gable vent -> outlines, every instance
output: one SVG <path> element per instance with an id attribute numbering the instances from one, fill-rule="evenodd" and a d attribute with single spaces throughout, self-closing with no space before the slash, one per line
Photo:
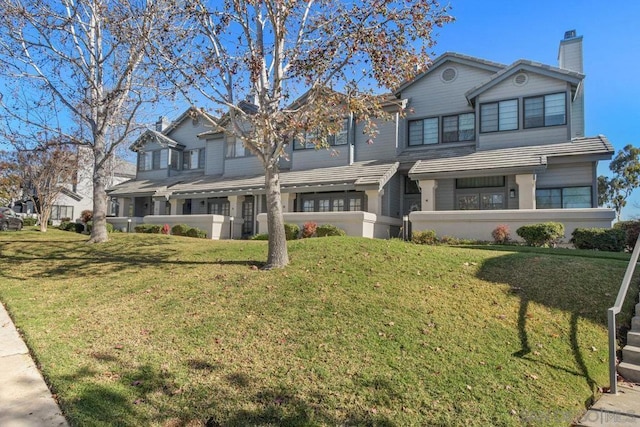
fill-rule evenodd
<path id="1" fill-rule="evenodd" d="M 527 74 L 523 73 L 519 73 L 514 77 L 513 81 L 516 86 L 522 86 L 526 84 L 528 80 L 528 78 Z"/>
<path id="2" fill-rule="evenodd" d="M 448 67 L 443 71 L 441 75 L 441 79 L 445 82 L 450 82 L 454 80 L 457 76 L 457 71 L 456 69 L 452 67 Z"/>

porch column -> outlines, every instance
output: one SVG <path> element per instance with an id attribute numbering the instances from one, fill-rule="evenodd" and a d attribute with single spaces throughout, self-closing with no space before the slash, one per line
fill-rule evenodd
<path id="1" fill-rule="evenodd" d="M 281 198 L 282 202 L 283 212 L 294 212 L 295 210 L 295 201 L 297 197 L 297 193 L 288 193 L 282 192 L 281 194 Z"/>
<path id="2" fill-rule="evenodd" d="M 232 238 L 240 238 L 242 234 L 242 206 L 245 196 L 227 196 L 229 203 L 229 215 L 234 218 L 233 234 Z M 252 217 L 247 220 L 251 221 Z"/>
<path id="3" fill-rule="evenodd" d="M 421 180 L 420 179 L 418 183 L 421 191 L 421 211 L 436 211 L 436 190 L 438 185 L 437 180 Z"/>
<path id="4" fill-rule="evenodd" d="M 379 190 L 364 190 L 367 197 L 367 211 L 374 214 L 378 215 L 382 215 L 382 197 L 384 194 L 384 189 Z"/>
<path id="5" fill-rule="evenodd" d="M 156 199 L 154 197 L 153 202 L 153 215 L 159 215 L 163 214 L 161 213 L 162 205 L 164 204 L 164 200 Z"/>
<path id="6" fill-rule="evenodd" d="M 518 186 L 518 195 L 519 209 L 536 209 L 536 201 L 535 197 L 536 185 L 536 174 L 522 174 L 515 176 L 516 183 Z"/>
<path id="7" fill-rule="evenodd" d="M 181 200 L 177 199 L 171 199 L 169 200 L 170 206 L 170 215 L 178 215 L 178 210 L 179 202 L 183 202 Z"/>
<path id="8" fill-rule="evenodd" d="M 116 216 L 121 217 L 125 217 L 128 212 L 128 205 L 129 199 L 127 198 L 118 197 L 117 200 L 118 207 L 118 211 Z"/>

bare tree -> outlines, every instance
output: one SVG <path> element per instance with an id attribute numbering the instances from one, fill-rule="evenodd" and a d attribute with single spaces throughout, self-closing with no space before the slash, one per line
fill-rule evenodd
<path id="1" fill-rule="evenodd" d="M 9 142 L 30 141 L 31 147 L 41 146 L 54 140 L 91 147 L 93 158 L 92 176 L 93 186 L 93 227 L 90 242 L 102 242 L 108 239 L 106 228 L 107 197 L 105 192 L 108 176 L 107 167 L 117 148 L 130 139 L 130 134 L 136 130 L 136 116 L 145 103 L 152 102 L 161 96 L 159 80 L 155 76 L 145 54 L 150 39 L 166 29 L 168 7 L 165 1 L 128 0 L 124 1 L 106 0 L 0 0 L 0 71 L 4 78 L 13 82 L 11 90 L 4 94 L 1 105 L 4 121 L 1 132 Z"/>
<path id="2" fill-rule="evenodd" d="M 260 159 L 265 171 L 269 241 L 267 268 L 285 266 L 288 262 L 281 203 L 278 161 L 285 153 L 285 146 L 306 131 L 314 131 L 316 146 L 326 146 L 327 136 L 338 131 L 342 125 L 342 119 L 350 113 L 367 123 L 368 133 L 375 135 L 372 118 L 385 116 L 381 97 L 375 95 L 380 89 L 391 90 L 429 65 L 433 28 L 452 20 L 446 8 L 431 0 L 394 1 L 382 0 L 335 1 L 228 0 L 217 2 L 194 0 L 185 10 L 183 32 L 173 32 L 157 50 L 157 58 L 179 88 L 191 99 L 206 99 L 213 102 L 225 119 L 220 122 L 220 130 L 241 139 L 246 149 Z"/>

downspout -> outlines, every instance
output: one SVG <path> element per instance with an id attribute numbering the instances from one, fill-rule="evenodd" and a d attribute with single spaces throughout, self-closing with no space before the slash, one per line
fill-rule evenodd
<path id="1" fill-rule="evenodd" d="M 349 121 L 349 125 L 351 128 L 351 140 L 349 144 L 349 155 L 348 164 L 351 165 L 354 163 L 355 154 L 356 132 L 355 118 L 354 117 L 353 112 L 350 112 Z"/>

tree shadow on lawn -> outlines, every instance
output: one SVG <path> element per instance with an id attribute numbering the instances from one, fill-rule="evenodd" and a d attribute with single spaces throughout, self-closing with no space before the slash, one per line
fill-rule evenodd
<path id="1" fill-rule="evenodd" d="M 47 244 L 47 255 L 43 256 L 38 245 L 34 245 L 21 247 L 12 254 L 8 254 L 0 248 L 3 262 L 9 265 L 25 265 L 29 267 L 20 269 L 20 276 L 11 274 L 9 270 L 0 268 L 0 277 L 21 280 L 44 277 L 51 278 L 60 277 L 88 277 L 111 271 L 123 272 L 128 271 L 137 271 L 141 268 L 148 267 L 155 267 L 214 265 L 235 265 L 261 268 L 266 262 L 255 260 L 225 260 L 212 257 L 212 261 L 181 260 L 179 250 L 171 247 L 168 242 L 150 244 L 142 251 L 139 244 L 133 247 L 119 246 L 115 247 L 111 250 L 89 245 L 79 245 L 75 242 L 53 241 L 37 241 L 38 244 Z"/>
<path id="2" fill-rule="evenodd" d="M 527 330 L 527 322 L 531 303 L 538 303 L 550 308 L 561 310 L 570 314 L 569 327 L 569 342 L 578 372 L 571 372 L 559 365 L 550 367 L 583 377 L 592 393 L 585 405 L 589 405 L 597 392 L 597 384 L 589 372 L 579 340 L 578 334 L 579 320 L 583 318 L 607 327 L 607 309 L 613 304 L 624 270 L 617 261 L 583 262 L 571 267 L 571 257 L 551 256 L 547 257 L 526 253 L 519 253 L 488 258 L 481 266 L 477 274 L 484 281 L 507 284 L 511 287 L 510 292 L 520 298 L 517 325 L 521 348 L 514 356 L 540 363 L 543 363 L 528 356 L 532 352 Z M 625 314 L 629 319 L 631 304 L 627 301 Z M 620 271 L 620 280 L 610 280 Z M 607 280 L 599 280 L 604 274 Z"/>

